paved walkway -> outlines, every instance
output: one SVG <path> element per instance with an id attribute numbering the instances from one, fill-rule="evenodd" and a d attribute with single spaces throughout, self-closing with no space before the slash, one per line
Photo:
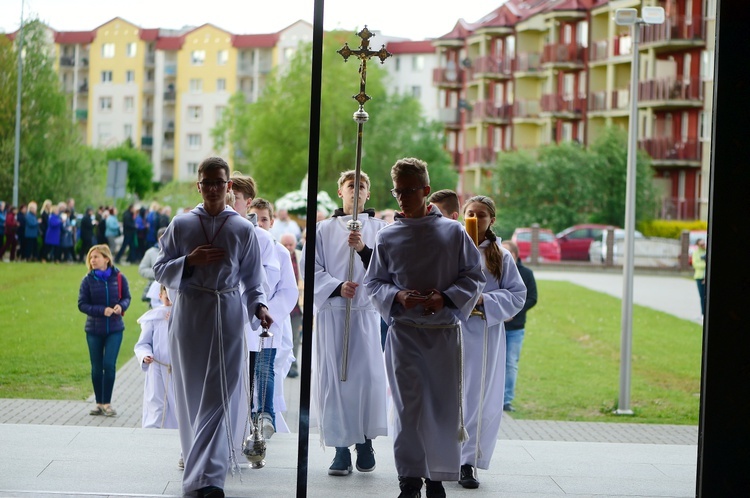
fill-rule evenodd
<path id="1" fill-rule="evenodd" d="M 140 430 L 143 375 L 134 357 L 119 370 L 113 396 L 118 417 L 89 416 L 93 401 L 60 401 L 0 399 L 0 447 L 7 451 L 0 452 L 0 497 L 131 496 L 180 496 L 180 474 L 173 465 L 180 450 L 176 430 Z M 452 483 L 447 487 L 449 495 L 468 492 L 474 497 L 503 495 L 512 497 L 581 496 L 694 496 L 698 427 L 690 426 L 515 420 L 506 414 L 490 469 L 481 473 L 482 487 L 470 492 Z M 375 440 L 379 469 L 371 474 L 356 473 L 346 478 L 331 478 L 325 473 L 333 453 L 320 448 L 317 434 L 311 434 L 309 442 L 308 496 L 395 496 L 397 492 L 390 437 Z M 295 434 L 278 434 L 269 442 L 268 465 L 264 470 L 243 472 L 244 477 L 228 480 L 227 496 L 295 496 L 298 440 Z M 692 280 L 681 277 L 635 277 L 634 302 L 690 319 L 695 314 L 689 297 L 696 293 Z M 537 279 L 567 280 L 616 296 L 623 277 L 615 275 L 536 271 Z M 284 379 L 285 393 L 289 410 L 285 415 L 292 432 L 298 429 L 299 379 Z"/>

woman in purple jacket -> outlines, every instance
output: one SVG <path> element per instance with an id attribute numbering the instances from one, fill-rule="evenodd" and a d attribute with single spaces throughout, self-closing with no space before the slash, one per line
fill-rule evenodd
<path id="1" fill-rule="evenodd" d="M 79 310 L 87 315 L 85 328 L 91 363 L 91 375 L 96 401 L 96 407 L 90 411 L 91 415 L 115 416 L 116 412 L 110 403 L 115 380 L 117 358 L 123 337 L 124 323 L 122 316 L 129 306 L 131 299 L 128 282 L 124 275 L 112 265 L 112 253 L 107 245 L 95 245 L 89 250 L 86 261 L 89 272 L 82 280 L 79 292 L 78 303 Z"/>

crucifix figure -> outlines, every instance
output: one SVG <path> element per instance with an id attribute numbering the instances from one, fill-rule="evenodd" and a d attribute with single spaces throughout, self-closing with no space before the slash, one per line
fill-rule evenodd
<path id="1" fill-rule="evenodd" d="M 347 61 L 350 56 L 356 56 L 360 61 L 359 73 L 360 77 L 360 92 L 352 97 L 360 104 L 358 110 L 354 113 L 353 118 L 358 125 L 358 132 L 357 136 L 353 208 L 352 220 L 347 223 L 347 228 L 350 232 L 362 230 L 362 223 L 358 220 L 359 198 L 359 191 L 361 167 L 363 132 L 363 125 L 370 117 L 364 109 L 365 103 L 372 98 L 366 94 L 366 83 L 367 61 L 374 56 L 378 56 L 382 65 L 392 54 L 387 51 L 384 44 L 379 51 L 370 50 L 370 40 L 375 34 L 368 30 L 367 25 L 357 34 L 362 40 L 358 49 L 352 50 L 347 43 L 337 52 Z M 351 299 L 347 299 L 346 304 L 345 327 L 342 348 L 342 359 L 340 380 L 344 382 L 347 378 L 349 340 L 351 325 Z M 354 269 L 355 252 L 354 248 L 350 248 L 348 271 L 348 279 L 352 281 Z"/>

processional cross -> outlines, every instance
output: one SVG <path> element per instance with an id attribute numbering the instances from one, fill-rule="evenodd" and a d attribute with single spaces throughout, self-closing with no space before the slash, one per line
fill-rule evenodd
<path id="1" fill-rule="evenodd" d="M 363 132 L 364 123 L 370 118 L 368 114 L 364 109 L 364 104 L 372 98 L 366 92 L 367 61 L 374 56 L 378 57 L 382 65 L 392 54 L 387 51 L 384 44 L 379 51 L 370 50 L 370 40 L 375 34 L 368 30 L 367 25 L 357 34 L 362 40 L 358 49 L 352 50 L 346 42 L 338 52 L 343 58 L 346 63 L 351 56 L 356 56 L 360 61 L 359 71 L 360 79 L 360 92 L 352 97 L 358 102 L 359 108 L 352 116 L 358 127 L 356 149 L 354 196 L 352 220 L 347 223 L 347 230 L 352 231 L 361 231 L 362 223 L 358 220 L 359 204 L 359 188 L 360 182 Z M 346 299 L 346 305 L 345 328 L 342 347 L 342 359 L 340 379 L 343 383 L 347 378 L 349 340 L 351 325 L 351 313 L 352 299 Z M 348 280 L 351 281 L 353 277 L 355 254 L 354 248 L 350 248 L 348 271 Z"/>

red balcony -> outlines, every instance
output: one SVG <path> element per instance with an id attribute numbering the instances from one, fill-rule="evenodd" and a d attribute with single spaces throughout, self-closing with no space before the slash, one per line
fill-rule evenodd
<path id="1" fill-rule="evenodd" d="M 677 141 L 670 137 L 662 137 L 660 138 L 655 138 L 639 140 L 639 147 L 647 152 L 654 160 L 661 161 L 701 161 L 701 145 L 699 141 L 695 140 Z"/>
<path id="2" fill-rule="evenodd" d="M 492 101 L 477 101 L 473 107 L 473 118 L 480 121 L 485 120 L 510 120 L 512 113 L 512 106 L 508 104 L 499 104 Z"/>
<path id="3" fill-rule="evenodd" d="M 470 71 L 472 78 L 478 74 L 499 78 L 509 78 L 512 74 L 512 59 L 487 56 L 484 56 L 473 59 Z"/>
<path id="4" fill-rule="evenodd" d="M 572 44 L 553 43 L 555 44 L 545 44 L 542 57 L 542 63 L 573 64 L 577 65 L 585 63 L 585 49 L 582 45 L 573 43 Z"/>
<path id="5" fill-rule="evenodd" d="M 697 16 L 671 15 L 662 25 L 648 25 L 642 26 L 641 37 L 642 44 L 676 41 L 682 41 L 705 40 L 703 17 Z"/>
<path id="6" fill-rule="evenodd" d="M 534 72 L 541 71 L 542 67 L 541 62 L 541 54 L 537 52 L 529 52 L 527 53 L 522 53 L 518 54 L 516 59 L 513 61 L 514 71 L 519 72 Z"/>
<path id="7" fill-rule="evenodd" d="M 490 147 L 475 147 L 467 150 L 465 156 L 467 165 L 478 164 L 490 163 L 494 163 L 496 159 L 496 152 Z"/>
<path id="8" fill-rule="evenodd" d="M 639 83 L 639 100 L 643 102 L 650 101 L 693 101 L 702 102 L 703 98 L 703 87 L 699 77 L 694 76 L 686 79 L 680 78 L 666 78 L 643 81 Z"/>
<path id="9" fill-rule="evenodd" d="M 694 220 L 700 218 L 700 203 L 698 199 L 694 198 L 686 198 L 668 197 L 661 200 L 662 202 L 660 212 L 658 215 L 661 219 L 688 220 Z"/>
<path id="10" fill-rule="evenodd" d="M 437 68 L 433 70 L 433 83 L 439 86 L 445 86 L 460 87 L 463 85 L 465 78 L 465 74 L 464 70 L 460 69 Z"/>
<path id="11" fill-rule="evenodd" d="M 581 114 L 584 110 L 586 106 L 586 97 L 565 96 L 553 94 L 546 94 L 542 96 L 541 105 L 541 109 L 543 112 L 556 113 L 570 113 Z"/>

